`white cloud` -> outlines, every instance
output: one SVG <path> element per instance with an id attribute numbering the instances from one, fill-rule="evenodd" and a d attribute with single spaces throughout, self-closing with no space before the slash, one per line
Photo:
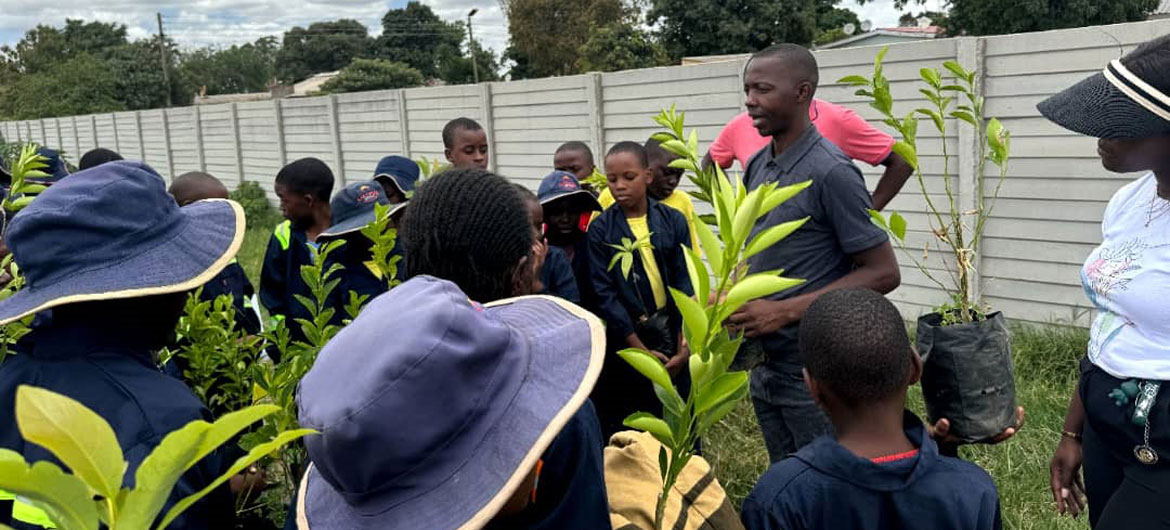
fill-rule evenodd
<path id="1" fill-rule="evenodd" d="M 863 5 L 858 5 L 856 0 L 844 0 L 839 6 L 856 12 L 861 20 L 870 20 L 875 28 L 890 27 L 897 26 L 902 13 L 894 7 L 894 0 L 869 0 Z M 927 0 L 923 6 L 912 1 L 911 5 L 907 7 L 906 12 L 918 13 L 924 11 L 942 11 L 942 0 Z"/>
<path id="2" fill-rule="evenodd" d="M 130 38 L 143 38 L 157 33 L 156 11 L 163 13 L 165 31 L 184 48 L 212 45 L 228 45 L 252 41 L 267 35 L 279 35 L 293 26 L 304 26 L 313 22 L 352 18 L 368 26 L 373 36 L 381 33 L 381 19 L 388 9 L 405 5 L 405 0 L 179 0 L 150 1 L 142 0 L 106 0 L 100 3 L 89 0 L 2 0 L 4 14 L 0 19 L 0 44 L 15 44 L 24 33 L 38 24 L 61 26 L 67 17 L 126 24 Z M 507 25 L 498 2 L 487 0 L 424 0 L 440 17 L 450 21 L 466 22 L 466 16 L 471 7 L 480 9 L 472 21 L 475 38 L 485 46 L 502 53 L 507 41 Z"/>

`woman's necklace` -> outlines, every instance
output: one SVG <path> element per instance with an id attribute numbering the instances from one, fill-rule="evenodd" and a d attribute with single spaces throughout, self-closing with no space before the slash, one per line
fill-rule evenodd
<path id="1" fill-rule="evenodd" d="M 1162 199 L 1157 192 L 1156 189 L 1152 199 L 1151 197 L 1149 208 L 1146 215 L 1145 227 L 1147 228 L 1156 220 L 1170 212 L 1170 200 Z"/>

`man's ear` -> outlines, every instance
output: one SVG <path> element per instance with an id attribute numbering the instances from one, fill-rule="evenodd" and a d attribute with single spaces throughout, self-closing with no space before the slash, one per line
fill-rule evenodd
<path id="1" fill-rule="evenodd" d="M 908 386 L 916 384 L 921 380 L 923 369 L 923 361 L 915 349 L 911 346 L 911 368 L 909 376 Z"/>
<path id="2" fill-rule="evenodd" d="M 453 164 L 454 162 L 452 159 L 452 149 L 450 148 L 445 148 L 444 151 L 445 158 L 446 158 L 448 162 Z"/>
<path id="3" fill-rule="evenodd" d="M 811 102 L 815 91 L 813 84 L 809 81 L 804 81 L 798 84 L 797 89 L 798 102 L 802 103 Z"/>
<path id="4" fill-rule="evenodd" d="M 802 369 L 803 378 L 816 404 L 822 407 L 824 406 L 823 391 L 820 384 L 816 379 L 812 378 L 806 369 Z"/>

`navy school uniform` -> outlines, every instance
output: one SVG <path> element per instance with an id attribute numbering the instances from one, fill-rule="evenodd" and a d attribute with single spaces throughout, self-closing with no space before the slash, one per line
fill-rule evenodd
<path id="1" fill-rule="evenodd" d="M 559 297 L 579 305 L 583 303 L 573 266 L 565 252 L 560 248 L 550 245 L 541 270 L 540 280 L 543 286 L 543 294 Z"/>
<path id="2" fill-rule="evenodd" d="M 629 281 L 623 277 L 620 265 L 608 270 L 609 264 L 617 250 L 607 245 L 621 243 L 622 238 L 635 239 L 622 209 L 616 207 L 605 210 L 591 225 L 588 234 L 588 252 L 591 282 L 596 294 L 596 314 L 605 321 L 607 329 L 607 354 L 602 373 L 593 395 L 605 439 L 623 429 L 622 422 L 629 414 L 639 411 L 660 412 L 661 406 L 654 393 L 652 384 L 615 354 L 626 347 L 626 337 L 636 330 L 635 323 L 641 316 L 655 313 L 655 307 L 643 308 L 641 300 L 653 306 L 654 296 L 639 254 L 636 252 Z M 647 221 L 653 253 L 665 287 L 678 289 L 690 296 L 693 292 L 682 248 L 691 244 L 686 218 L 676 210 L 648 198 Z M 665 309 L 678 315 L 672 299 L 668 294 Z M 636 292 L 633 280 L 635 274 L 639 279 Z M 687 381 L 676 381 L 676 385 L 686 387 Z M 688 373 L 684 368 L 679 376 L 684 379 Z"/>
<path id="3" fill-rule="evenodd" d="M 233 261 L 211 280 L 204 285 L 200 294 L 200 299 L 204 301 L 213 301 L 220 296 L 227 295 L 232 296 L 236 327 L 250 335 L 261 333 L 261 326 L 258 314 L 252 309 L 250 300 L 254 293 L 254 289 L 244 270 L 237 261 Z"/>
<path id="4" fill-rule="evenodd" d="M 265 255 L 261 274 L 259 296 L 262 303 L 274 317 L 285 320 L 289 328 L 291 340 L 304 340 L 304 336 L 296 322 L 297 318 L 310 319 L 310 312 L 294 296 L 298 294 L 312 298 L 311 293 L 301 277 L 301 266 L 312 265 L 312 254 L 309 247 L 316 244 L 307 240 L 306 231 L 293 228 L 290 221 L 286 220 L 277 226 L 269 242 Z"/>
<path id="5" fill-rule="evenodd" d="M 1002 527 L 997 489 L 987 472 L 972 463 L 939 455 L 937 446 L 918 417 L 907 411 L 904 417 L 904 433 L 919 450 L 915 456 L 880 464 L 856 456 L 827 435 L 817 439 L 790 457 L 773 465 L 761 478 L 743 504 L 742 519 L 747 530 L 852 529 L 879 530 L 997 530 Z"/>
<path id="6" fill-rule="evenodd" d="M 15 393 L 19 385 L 28 384 L 60 393 L 78 401 L 95 412 L 111 425 L 129 466 L 125 476 L 125 486 L 133 486 L 136 468 L 167 434 L 195 420 L 211 420 L 209 413 L 184 383 L 160 372 L 148 348 L 134 343 L 134 337 L 115 336 L 101 329 L 79 325 L 65 325 L 54 323 L 38 330 L 29 351 L 7 358 L 0 367 L 0 441 L 0 447 L 22 454 L 28 462 L 49 461 L 61 465 L 48 451 L 35 444 L 25 442 L 16 428 Z M 231 528 L 234 508 L 226 483 L 185 512 L 171 527 L 191 529 Z M 168 499 L 163 514 L 176 502 L 206 487 L 229 466 L 221 449 L 202 460 L 182 476 Z M 7 524 L 12 511 L 6 507 L 0 514 L 0 523 Z"/>

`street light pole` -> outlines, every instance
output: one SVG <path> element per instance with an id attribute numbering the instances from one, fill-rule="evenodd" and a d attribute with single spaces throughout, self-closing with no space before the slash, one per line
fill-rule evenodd
<path id="1" fill-rule="evenodd" d="M 471 20 L 473 16 L 477 14 L 478 10 L 477 8 L 473 8 L 467 15 L 467 25 L 469 36 L 469 51 L 471 58 L 473 69 L 473 78 L 475 83 L 478 84 L 479 82 L 478 70 L 475 45 L 472 30 L 472 24 Z"/>

